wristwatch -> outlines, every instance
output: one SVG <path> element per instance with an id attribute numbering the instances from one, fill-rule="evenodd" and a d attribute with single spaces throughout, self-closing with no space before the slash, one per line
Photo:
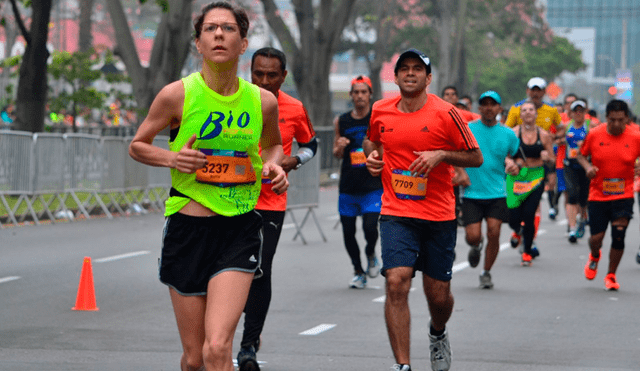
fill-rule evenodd
<path id="1" fill-rule="evenodd" d="M 302 165 L 302 163 L 300 157 L 296 155 L 292 156 L 294 158 L 297 160 L 297 164 L 294 166 L 294 170 L 295 170 L 299 169 Z"/>

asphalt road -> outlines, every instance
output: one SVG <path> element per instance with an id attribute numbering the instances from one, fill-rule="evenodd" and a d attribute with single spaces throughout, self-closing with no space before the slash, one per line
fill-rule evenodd
<path id="1" fill-rule="evenodd" d="M 157 213 L 147 215 L 15 228 L 0 229 L 0 370 L 178 370 L 181 348 L 167 288 L 156 279 L 163 217 Z M 638 220 L 633 218 L 627 234 L 627 250 L 617 273 L 621 288 L 618 292 L 604 291 L 602 270 L 593 282 L 585 279 L 582 272 L 588 253 L 585 237 L 573 246 L 568 243 L 563 212 L 554 223 L 546 217 L 546 201 L 542 201 L 544 214 L 537 242 L 541 254 L 530 267 L 521 267 L 518 251 L 507 247 L 509 230 L 504 224 L 501 241 L 504 246 L 492 271 L 495 289 L 483 291 L 477 287 L 480 268 L 468 268 L 463 228 L 459 228 L 456 263 L 452 285 L 456 303 L 449 325 L 453 355 L 453 370 L 581 370 L 640 370 L 640 266 L 634 261 L 640 239 Z M 288 216 L 274 264 L 274 292 L 270 312 L 263 334 L 263 346 L 258 355 L 264 371 L 323 370 L 388 370 L 394 363 L 383 318 L 384 278 L 370 279 L 366 290 L 348 289 L 352 271 L 337 221 L 337 187 L 327 187 L 320 190 L 320 207 L 314 211 L 328 241 L 324 243 L 311 218 L 302 230 L 307 244 L 292 240 L 296 230 Z M 412 369 L 430 370 L 427 331 L 429 317 L 419 275 L 409 299 L 412 311 Z M 92 257 L 98 311 L 73 311 L 84 256 Z M 301 220 L 305 210 L 296 210 L 296 219 Z M 606 257 L 600 262 L 603 271 L 609 261 Z M 605 253 L 608 254 L 609 236 L 605 240 Z M 237 353 L 240 332 L 235 340 Z"/>

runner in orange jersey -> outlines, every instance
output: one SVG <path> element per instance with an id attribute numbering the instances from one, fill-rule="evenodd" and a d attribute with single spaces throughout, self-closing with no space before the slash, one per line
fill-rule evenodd
<path id="1" fill-rule="evenodd" d="M 633 213 L 633 187 L 634 169 L 637 173 L 636 161 L 640 154 L 640 131 L 629 127 L 629 109 L 627 104 L 620 100 L 612 100 L 607 104 L 606 111 L 607 123 L 590 130 L 581 149 L 578 160 L 591 180 L 589 194 L 589 207 L 590 233 L 589 244 L 591 252 L 584 270 L 585 277 L 589 280 L 593 280 L 597 273 L 598 262 L 601 258 L 601 249 L 605 233 L 609 223 L 612 224 L 608 272 L 604 279 L 605 289 L 616 290 L 621 286 L 617 281 L 616 272 L 624 251 L 626 230 Z M 591 163 L 586 159 L 591 155 Z"/>
<path id="2" fill-rule="evenodd" d="M 400 89 L 400 96 L 379 101 L 373 105 L 369 134 L 363 146 L 367 155 L 367 167 L 373 176 L 382 176 L 383 190 L 380 229 L 383 265 L 382 273 L 386 279 L 385 316 L 389 338 L 396 362 L 394 369 L 400 371 L 410 371 L 410 316 L 408 296 L 415 270 L 423 271 L 423 285 L 431 316 L 431 323 L 429 332 L 432 370 L 450 370 L 451 354 L 446 325 L 452 313 L 454 301 L 450 285 L 456 240 L 455 201 L 451 184 L 452 166 L 475 167 L 482 165 L 482 156 L 475 138 L 455 107 L 434 95 L 425 92 L 432 79 L 430 59 L 413 48 L 399 55 L 395 68 L 395 81 Z"/>
<path id="3" fill-rule="evenodd" d="M 264 326 L 272 295 L 271 279 L 272 275 L 272 264 L 282 229 L 287 203 L 287 193 L 275 193 L 269 178 L 263 178 L 261 192 L 255 209 L 262 217 L 263 237 L 261 261 L 262 276 L 256 278 L 252 281 L 251 288 L 244 311 L 244 328 L 240 351 L 237 356 L 239 371 L 260 371 L 256 353 L 260 347 L 261 334 Z M 282 167 L 286 173 L 299 168 L 316 154 L 317 144 L 314 131 L 306 111 L 301 102 L 280 90 L 287 74 L 285 53 L 269 46 L 256 51 L 252 57 L 251 71 L 253 83 L 273 93 L 277 97 L 279 113 L 279 126 L 283 144 Z M 294 137 L 299 144 L 299 151 L 292 157 L 292 146 Z"/>

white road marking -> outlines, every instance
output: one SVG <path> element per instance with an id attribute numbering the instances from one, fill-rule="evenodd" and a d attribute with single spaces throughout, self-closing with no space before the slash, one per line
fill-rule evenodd
<path id="1" fill-rule="evenodd" d="M 321 324 L 317 326 L 302 332 L 298 334 L 301 335 L 307 335 L 311 336 L 320 334 L 321 333 L 325 332 L 337 326 L 335 325 L 337 324 Z"/>
<path id="2" fill-rule="evenodd" d="M 237 359 L 233 359 L 233 364 L 236 368 L 238 365 Z M 258 361 L 258 364 L 263 365 L 267 363 L 266 361 Z"/>
<path id="3" fill-rule="evenodd" d="M 0 278 L 0 284 L 9 282 L 20 279 L 22 277 L 16 276 L 10 276 L 8 277 Z"/>
<path id="4" fill-rule="evenodd" d="M 287 229 L 295 228 L 295 224 L 291 223 L 289 224 L 283 224 L 282 230 Z"/>
<path id="5" fill-rule="evenodd" d="M 151 253 L 148 251 L 137 251 L 139 252 L 135 252 L 117 255 L 114 256 L 97 259 L 94 260 L 95 263 L 101 263 L 110 262 L 127 258 L 130 258 L 148 254 Z"/>

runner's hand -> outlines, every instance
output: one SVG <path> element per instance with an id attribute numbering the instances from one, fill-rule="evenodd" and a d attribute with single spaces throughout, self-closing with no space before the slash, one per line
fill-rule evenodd
<path id="1" fill-rule="evenodd" d="M 172 167 L 183 173 L 195 173 L 199 169 L 205 167 L 207 164 L 206 156 L 203 153 L 196 149 L 193 149 L 193 145 L 196 139 L 195 133 L 176 155 L 175 160 L 174 158 L 175 163 Z"/>
<path id="2" fill-rule="evenodd" d="M 520 168 L 514 160 L 508 159 L 505 163 L 505 172 L 514 176 L 518 175 L 520 171 Z"/>
<path id="3" fill-rule="evenodd" d="M 423 174 L 427 176 L 431 170 L 437 166 L 441 162 L 443 158 L 443 151 L 414 151 L 413 153 L 418 156 L 409 167 L 408 169 L 412 174 L 419 175 Z"/>
<path id="4" fill-rule="evenodd" d="M 288 189 L 289 183 L 285 172 L 282 167 L 272 162 L 267 162 L 263 164 L 262 176 L 271 179 L 272 190 L 278 195 L 282 194 Z"/>
<path id="5" fill-rule="evenodd" d="M 366 166 L 372 176 L 380 176 L 384 165 L 384 161 L 382 161 L 379 154 L 377 150 L 373 150 L 367 158 L 366 162 Z"/>
<path id="6" fill-rule="evenodd" d="M 344 154 L 344 149 L 350 142 L 349 138 L 344 137 L 340 136 L 342 137 L 337 138 L 334 145 L 333 152 L 334 156 L 338 158 L 341 158 Z"/>
<path id="7" fill-rule="evenodd" d="M 586 170 L 586 174 L 589 179 L 591 179 L 595 177 L 597 172 L 600 170 L 596 167 L 592 165 Z"/>

